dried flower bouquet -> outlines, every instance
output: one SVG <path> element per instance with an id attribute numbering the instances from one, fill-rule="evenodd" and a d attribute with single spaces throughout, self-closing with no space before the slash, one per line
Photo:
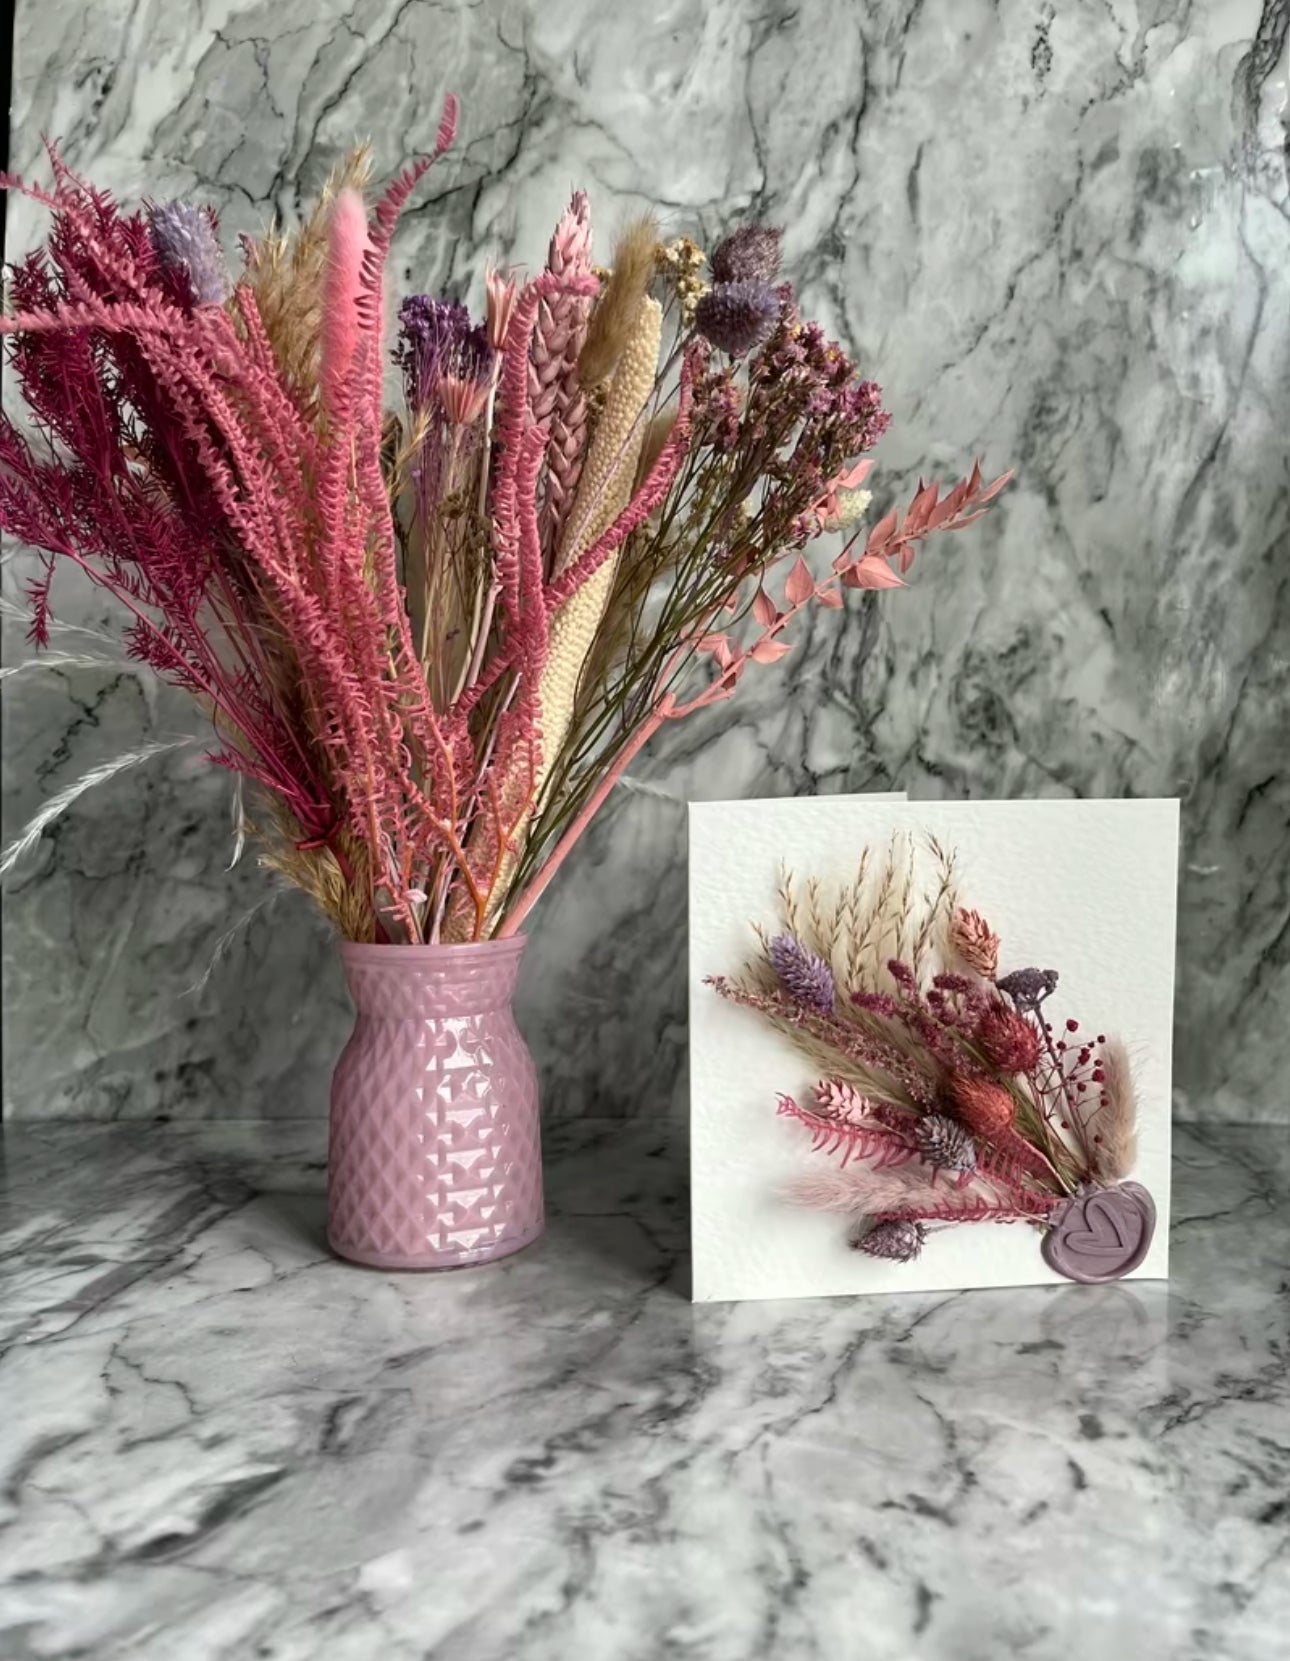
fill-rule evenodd
<path id="1" fill-rule="evenodd" d="M 855 879 L 829 902 L 814 880 L 801 889 L 787 873 L 781 882 L 778 932 L 758 931 L 759 949 L 739 978 L 710 977 L 715 991 L 773 1021 L 821 1071 L 809 1101 L 780 1095 L 779 1112 L 804 1126 L 814 1147 L 836 1161 L 789 1186 L 790 1199 L 849 1218 L 849 1243 L 870 1256 L 907 1263 L 921 1254 L 930 1229 L 971 1222 L 1017 1222 L 1043 1229 L 1043 1255 L 1057 1272 L 1082 1281 L 1113 1280 L 1139 1266 L 1150 1246 L 1156 1213 L 1149 1193 L 1129 1178 L 1136 1162 L 1137 1110 L 1132 1069 L 1124 1042 L 1102 1032 L 1089 1037 L 1074 1016 L 1055 1022 L 1050 1007 L 1060 979 L 1057 970 L 1026 967 L 999 974 L 1001 940 L 979 912 L 961 905 L 953 857 L 929 838 L 936 880 L 920 890 L 917 846 L 902 837 L 879 859 L 865 852 Z"/>
<path id="2" fill-rule="evenodd" d="M 228 278 L 212 211 L 178 202 L 126 214 L 51 153 L 52 189 L 4 181 L 47 205 L 54 223 L 45 246 L 13 267 L 3 332 L 34 431 L 0 421 L 0 528 L 42 552 L 42 574 L 31 584 L 31 638 L 45 648 L 54 629 L 50 581 L 60 560 L 76 566 L 129 613 L 128 653 L 199 701 L 219 734 L 214 760 L 250 785 L 246 815 L 264 862 L 300 886 L 353 942 L 457 943 L 513 934 L 632 759 L 660 727 L 732 695 L 746 672 L 788 652 L 787 629 L 809 606 L 842 607 L 844 589 L 899 587 L 922 538 L 971 524 L 1005 482 L 972 475 L 943 494 L 933 483 L 862 534 L 870 450 L 889 423 L 876 385 L 799 310 L 790 284 L 779 281 L 779 232 L 747 225 L 706 256 L 685 238 L 663 243 L 651 218 L 619 235 L 608 270 L 594 264 L 588 198 L 576 192 L 536 275 L 484 274 L 484 318 L 452 299 L 404 299 L 392 348 L 383 337 L 385 267 L 400 210 L 423 173 L 452 143 L 457 107 L 447 100 L 436 147 L 368 205 L 369 154 L 348 157 L 303 225 L 243 240 L 240 273 Z M 841 529 L 847 537 L 822 578 L 801 557 L 814 536 Z M 384 388 L 392 366 L 402 379 L 403 409 L 388 411 Z"/>

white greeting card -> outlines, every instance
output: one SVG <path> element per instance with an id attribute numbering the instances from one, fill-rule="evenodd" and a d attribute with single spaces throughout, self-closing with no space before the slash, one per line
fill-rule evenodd
<path id="1" fill-rule="evenodd" d="M 692 804 L 690 812 L 690 983 L 693 1283 L 696 1301 L 1166 1277 L 1178 805 L 1175 801 L 901 802 L 867 796 Z"/>

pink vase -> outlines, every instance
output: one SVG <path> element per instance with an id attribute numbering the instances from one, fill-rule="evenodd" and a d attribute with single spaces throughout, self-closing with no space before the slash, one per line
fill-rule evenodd
<path id="1" fill-rule="evenodd" d="M 341 945 L 341 957 L 358 1018 L 333 1077 L 330 1122 L 328 1240 L 338 1254 L 355 1262 L 390 1268 L 431 1269 L 483 1263 L 516 1252 L 539 1236 L 544 1223 L 537 1083 L 531 1055 L 513 1020 L 511 1001 L 524 946 L 523 938 L 456 946 Z"/>

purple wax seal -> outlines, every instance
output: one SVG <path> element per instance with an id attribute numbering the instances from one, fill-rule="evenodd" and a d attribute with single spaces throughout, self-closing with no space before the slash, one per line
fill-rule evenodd
<path id="1" fill-rule="evenodd" d="M 1095 1284 L 1119 1279 L 1138 1267 L 1146 1257 L 1155 1231 L 1156 1210 L 1149 1192 L 1138 1183 L 1127 1182 L 1111 1188 L 1088 1188 L 1065 1202 L 1053 1213 L 1052 1224 L 1041 1245 L 1044 1258 L 1056 1272 L 1076 1282 Z"/>

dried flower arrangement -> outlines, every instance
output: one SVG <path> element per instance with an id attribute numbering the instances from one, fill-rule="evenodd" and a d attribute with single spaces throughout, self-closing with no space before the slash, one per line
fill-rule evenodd
<path id="1" fill-rule="evenodd" d="M 129 612 L 128 653 L 199 701 L 219 734 L 215 761 L 251 786 L 244 820 L 266 863 L 307 892 L 350 941 L 444 944 L 513 935 L 631 760 L 660 728 L 732 695 L 746 671 L 787 653 L 786 630 L 809 606 L 842 607 L 844 589 L 898 587 L 926 535 L 971 525 L 1006 481 L 973 474 L 943 494 L 933 483 L 861 534 L 871 447 L 889 425 L 877 388 L 799 307 L 779 272 L 779 232 L 747 225 L 705 255 L 684 238 L 662 244 L 653 218 L 620 234 L 608 270 L 593 264 L 588 198 L 576 191 L 534 277 L 486 273 L 483 321 L 455 301 L 420 295 L 403 300 L 393 352 L 405 408 L 386 411 L 383 279 L 396 221 L 413 187 L 454 138 L 457 105 L 447 100 L 434 156 L 414 163 L 368 209 L 369 153 L 348 157 L 303 225 L 243 240 L 241 274 L 229 279 L 211 210 L 175 202 L 127 214 L 50 152 L 52 189 L 3 180 L 47 206 L 54 224 L 46 245 L 10 271 L 10 312 L 0 323 L 35 434 L 0 420 L 0 528 L 43 553 L 42 573 L 31 585 L 30 636 L 43 649 L 53 629 L 50 582 L 58 561 L 70 562 Z M 825 576 L 813 575 L 800 550 L 821 531 L 848 534 Z M 777 595 L 771 574 L 792 561 Z"/>
<path id="2" fill-rule="evenodd" d="M 999 974 L 1001 940 L 980 913 L 960 903 L 954 856 L 929 837 L 936 881 L 920 890 L 916 844 L 898 837 L 880 859 L 865 850 L 856 877 L 829 902 L 815 880 L 801 890 L 788 873 L 780 882 L 780 926 L 773 936 L 758 928 L 759 950 L 739 978 L 709 977 L 715 991 L 769 1019 L 807 1055 L 821 1074 L 808 1103 L 780 1095 L 779 1112 L 807 1129 L 814 1149 L 836 1157 L 836 1167 L 808 1174 L 789 1188 L 790 1199 L 850 1219 L 849 1244 L 874 1257 L 906 1263 L 919 1255 L 931 1229 L 973 1222 L 1019 1222 L 1044 1230 L 1043 1254 L 1054 1271 L 1083 1282 L 1117 1279 L 1144 1261 L 1156 1215 L 1149 1192 L 1129 1179 L 1136 1159 L 1137 1109 L 1132 1067 L 1123 1041 L 1101 1032 L 1089 1038 L 1074 1016 L 1057 1023 L 1050 1012 L 1059 972 L 1030 966 Z"/>

